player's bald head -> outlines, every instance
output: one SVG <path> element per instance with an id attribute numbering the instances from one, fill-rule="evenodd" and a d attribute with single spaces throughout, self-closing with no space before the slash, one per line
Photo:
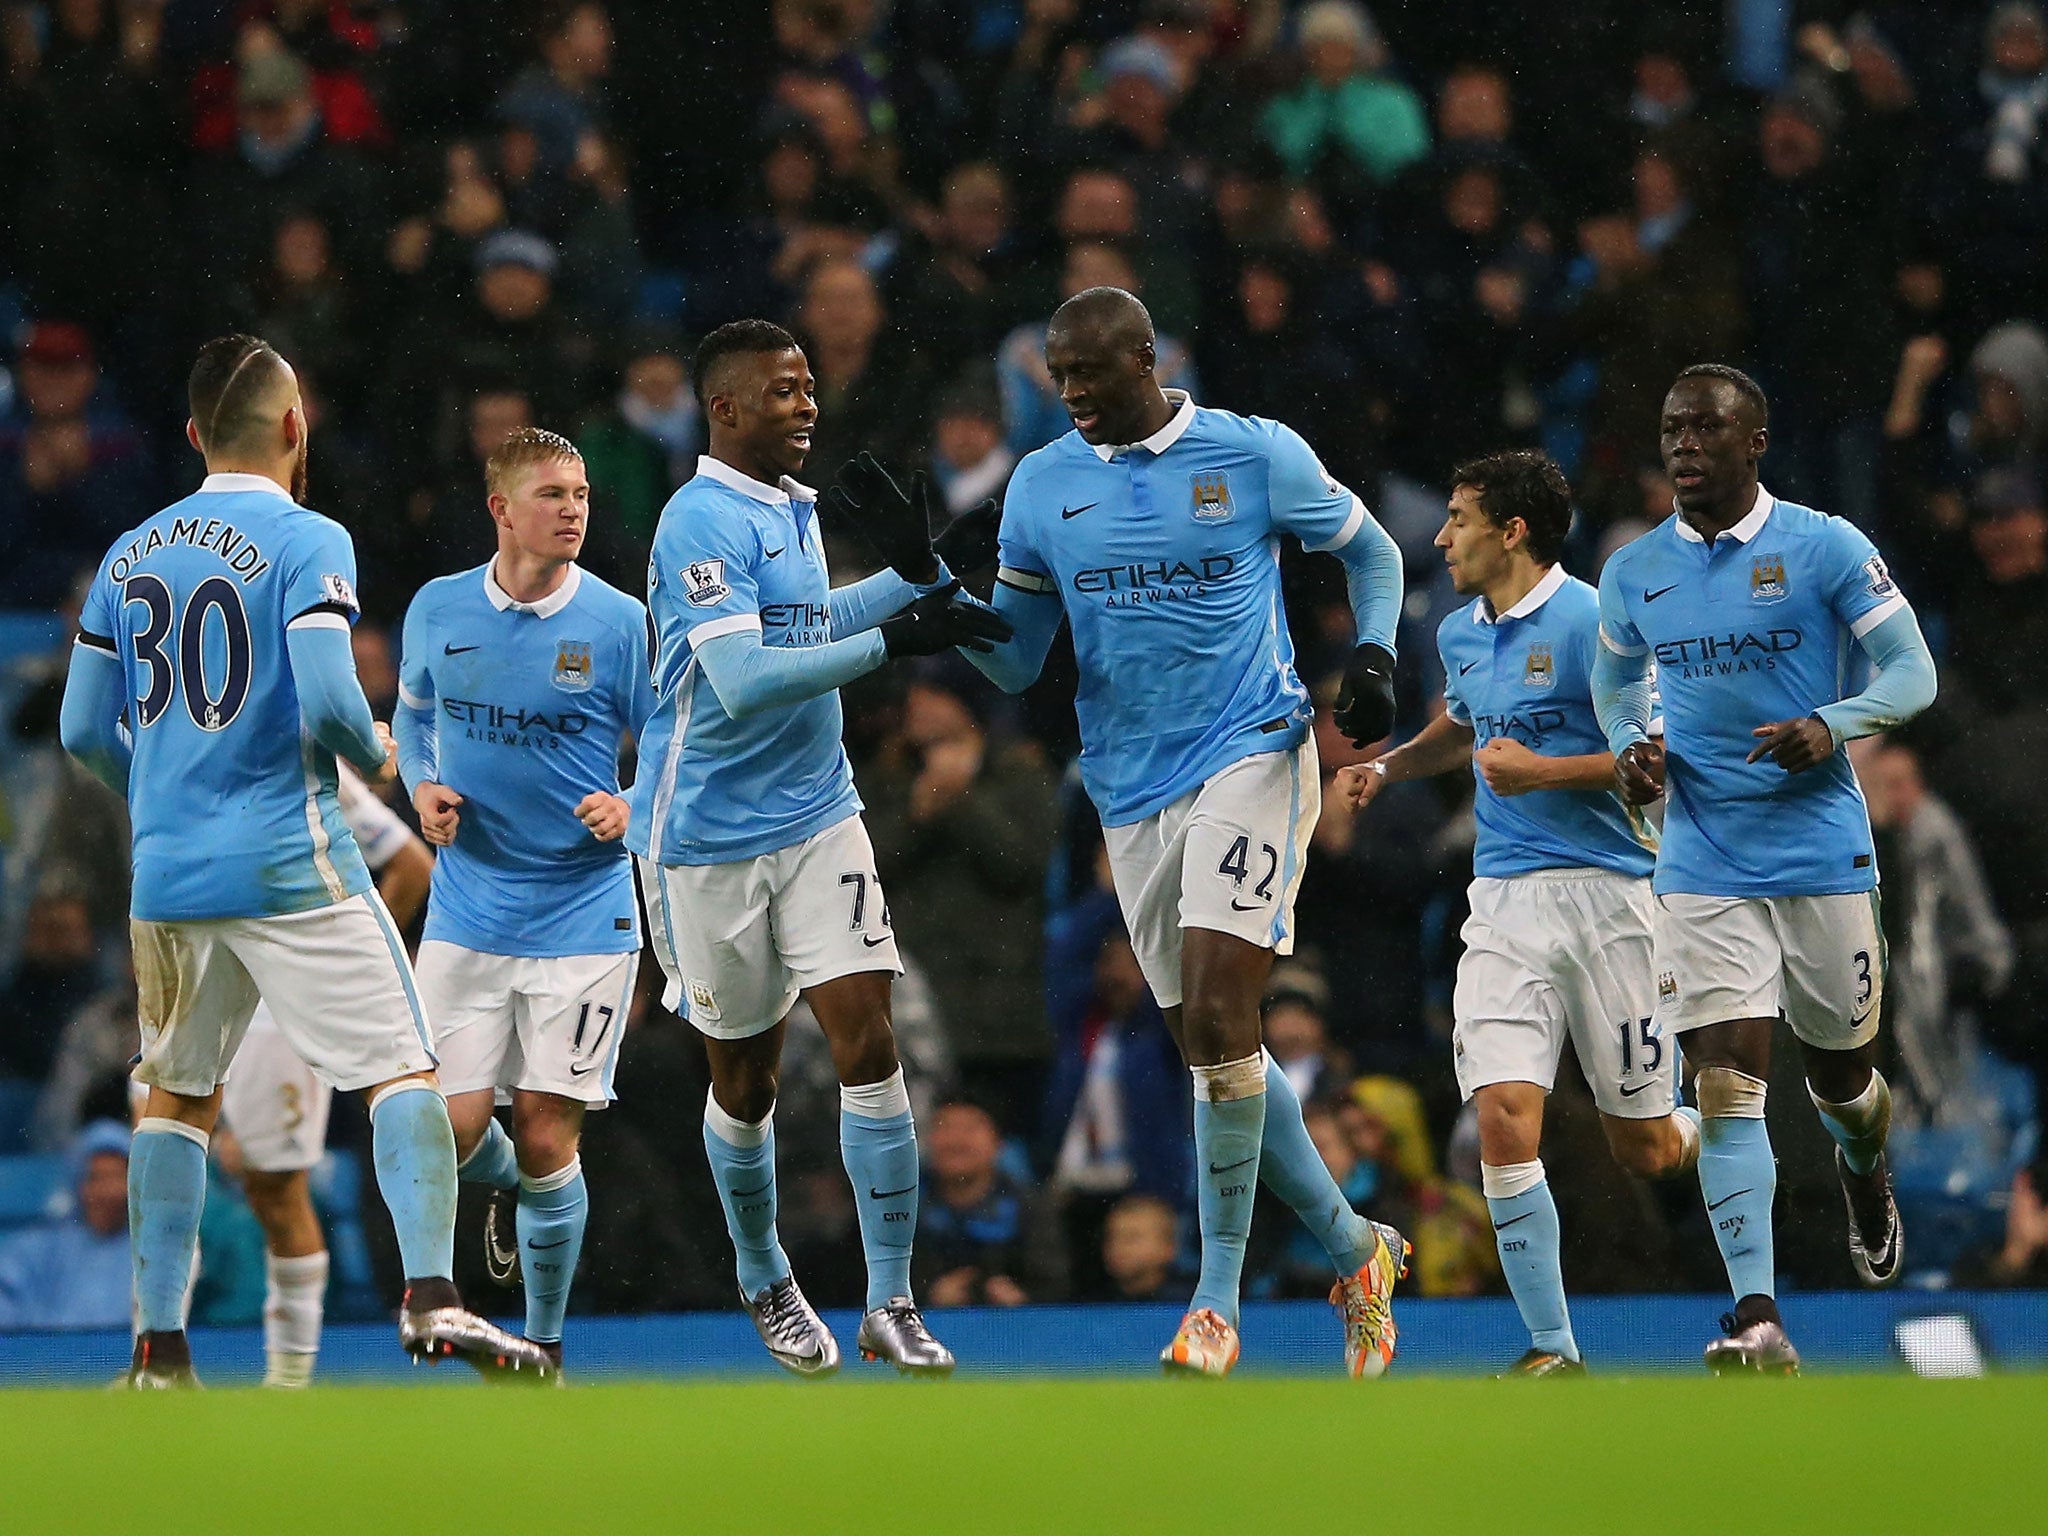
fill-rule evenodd
<path id="1" fill-rule="evenodd" d="M 1102 286 L 1085 289 L 1069 298 L 1055 312 L 1048 331 L 1048 340 L 1055 338 L 1074 344 L 1099 347 L 1116 352 L 1134 352 L 1154 346 L 1155 333 L 1149 312 L 1136 296 L 1120 288 Z"/>
<path id="2" fill-rule="evenodd" d="M 292 367 L 266 342 L 254 336 L 236 334 L 216 338 L 202 347 L 188 380 L 188 400 L 193 427 L 203 451 L 210 456 L 251 451 L 275 452 L 279 444 L 281 422 L 300 401 L 299 385 Z"/>

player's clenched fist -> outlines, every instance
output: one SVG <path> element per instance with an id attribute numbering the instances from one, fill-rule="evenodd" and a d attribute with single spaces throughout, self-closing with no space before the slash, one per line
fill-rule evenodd
<path id="1" fill-rule="evenodd" d="M 390 783 L 397 775 L 398 744 L 388 724 L 382 721 L 375 721 L 374 726 L 377 740 L 384 753 L 383 763 L 377 771 L 365 776 L 371 784 L 381 786 Z"/>
<path id="2" fill-rule="evenodd" d="M 621 838 L 627 829 L 629 818 L 629 803 L 620 796 L 602 791 L 593 791 L 582 799 L 575 809 L 578 818 L 599 842 L 609 842 Z"/>
<path id="3" fill-rule="evenodd" d="M 1475 769 L 1494 793 L 1501 796 L 1514 796 L 1546 788 L 1548 765 L 1543 757 L 1521 742 L 1505 736 L 1496 736 L 1485 743 L 1474 755 Z"/>
<path id="4" fill-rule="evenodd" d="M 1355 810 L 1361 810 L 1371 803 L 1387 782 L 1384 765 L 1378 759 L 1370 762 L 1348 766 L 1337 771 L 1334 782 L 1336 793 L 1340 800 Z"/>
<path id="5" fill-rule="evenodd" d="M 463 802 L 462 795 L 439 783 L 422 782 L 414 793 L 413 802 L 425 841 L 437 847 L 450 847 L 455 839 L 460 819 L 458 808 Z"/>
<path id="6" fill-rule="evenodd" d="M 1663 796 L 1665 776 L 1665 749 L 1656 741 L 1644 740 L 1630 745 L 1617 756 L 1615 768 L 1617 788 L 1626 804 L 1639 806 L 1653 802 Z"/>

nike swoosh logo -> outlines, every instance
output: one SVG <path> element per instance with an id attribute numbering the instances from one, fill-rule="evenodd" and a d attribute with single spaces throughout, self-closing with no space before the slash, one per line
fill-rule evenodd
<path id="1" fill-rule="evenodd" d="M 1493 1230 L 1498 1232 L 1529 1218 L 1537 1212 L 1530 1211 L 1512 1218 L 1508 1222 L 1495 1224 Z"/>
<path id="2" fill-rule="evenodd" d="M 1257 1153 L 1252 1156 L 1227 1165 L 1219 1166 L 1212 1162 L 1209 1166 L 1210 1175 L 1219 1175 L 1247 1165 L 1257 1160 Z"/>
<path id="3" fill-rule="evenodd" d="M 880 1200 L 893 1198 L 914 1192 L 919 1187 L 915 1184 L 900 1189 L 884 1192 L 870 1188 L 870 1198 Z"/>
<path id="4" fill-rule="evenodd" d="M 765 1192 L 773 1186 L 773 1180 L 771 1179 L 755 1189 L 745 1190 L 734 1189 L 729 1192 L 735 1198 L 748 1198 Z"/>
<path id="5" fill-rule="evenodd" d="M 579 1077 L 588 1073 L 595 1068 L 595 1063 L 579 1064 L 570 1065 L 570 1073 L 572 1077 Z"/>
<path id="6" fill-rule="evenodd" d="M 1475 668 L 1480 663 L 1474 662 L 1461 665 L 1459 672 L 1460 677 L 1465 675 Z"/>
<path id="7" fill-rule="evenodd" d="M 1709 1203 L 1706 1207 L 1710 1212 L 1716 1210 L 1721 1206 L 1738 1197 L 1752 1192 L 1753 1187 L 1737 1191 L 1715 1202 Z"/>
<path id="8" fill-rule="evenodd" d="M 783 553 L 787 546 L 771 550 L 764 551 L 765 558 L 771 560 L 777 558 Z"/>
<path id="9" fill-rule="evenodd" d="M 1646 589 L 1643 595 L 1643 601 L 1647 604 L 1655 601 L 1662 596 L 1675 589 L 1678 583 L 1674 583 L 1653 592 Z"/>
<path id="10" fill-rule="evenodd" d="M 872 948 L 891 941 L 893 937 L 893 932 L 876 938 L 870 938 L 864 935 L 862 939 L 864 946 Z"/>
<path id="11" fill-rule="evenodd" d="M 444 655 L 451 655 L 461 654 L 479 649 L 480 645 L 469 645 L 461 647 L 456 647 L 451 644 L 444 643 Z"/>
<path id="12" fill-rule="evenodd" d="M 530 1250 L 541 1251 L 562 1246 L 569 1242 L 571 1238 L 565 1238 L 553 1242 L 547 1243 L 529 1242 L 527 1246 Z"/>
<path id="13" fill-rule="evenodd" d="M 1627 1086 L 1620 1087 L 1620 1094 L 1624 1097 L 1631 1097 L 1656 1085 L 1661 1079 L 1636 1085 L 1632 1088 Z"/>
<path id="14" fill-rule="evenodd" d="M 1097 503 L 1089 503 L 1082 506 L 1069 509 L 1063 506 L 1061 514 L 1063 520 L 1069 520 L 1093 508 Z"/>
<path id="15" fill-rule="evenodd" d="M 1231 904 L 1233 911 L 1245 912 L 1261 910 L 1266 903 L 1261 902 L 1248 905 L 1242 904 L 1233 898 Z"/>

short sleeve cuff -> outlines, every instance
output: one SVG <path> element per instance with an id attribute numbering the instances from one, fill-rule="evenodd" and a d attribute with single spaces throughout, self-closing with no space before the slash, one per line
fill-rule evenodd
<path id="1" fill-rule="evenodd" d="M 429 697 L 422 697 L 415 694 L 401 682 L 398 689 L 398 696 L 401 702 L 410 708 L 417 710 L 430 710 L 433 706 L 433 699 Z"/>
<path id="2" fill-rule="evenodd" d="M 1471 726 L 1471 712 L 1459 701 L 1453 700 L 1447 696 L 1445 712 L 1448 718 L 1462 726 Z"/>
<path id="3" fill-rule="evenodd" d="M 1312 553 L 1333 553 L 1345 547 L 1357 534 L 1363 525 L 1368 511 L 1361 499 L 1354 492 L 1351 497 L 1351 507 L 1346 519 L 1333 537 L 1324 542 L 1312 545 L 1304 544 L 1304 551 Z"/>
<path id="4" fill-rule="evenodd" d="M 687 631 L 686 638 L 693 646 L 730 634 L 746 632 L 760 632 L 763 626 L 758 613 L 744 613 L 719 616 L 692 627 Z"/>
<path id="5" fill-rule="evenodd" d="M 329 607 L 323 606 L 299 615 L 286 626 L 289 631 L 320 629 L 333 629 L 347 632 L 352 628 L 348 618 Z"/>
<path id="6" fill-rule="evenodd" d="M 114 639 L 81 629 L 76 636 L 76 644 L 113 657 L 118 657 L 118 651 Z"/>
<path id="7" fill-rule="evenodd" d="M 1000 584 L 1022 592 L 1038 595 L 1053 595 L 1057 593 L 1057 584 L 1052 578 L 1043 574 L 1004 565 L 998 567 L 997 580 Z"/>
<path id="8" fill-rule="evenodd" d="M 1861 639 L 1895 614 L 1906 609 L 1908 605 L 1903 594 L 1895 594 L 1852 621 L 1850 627 L 1854 637 Z"/>
<path id="9" fill-rule="evenodd" d="M 1631 645 L 1618 642 L 1609 632 L 1604 624 L 1600 626 L 1599 635 L 1602 645 L 1614 654 L 1626 657 L 1640 657 L 1648 654 L 1650 647 L 1646 644 L 1639 643 Z"/>

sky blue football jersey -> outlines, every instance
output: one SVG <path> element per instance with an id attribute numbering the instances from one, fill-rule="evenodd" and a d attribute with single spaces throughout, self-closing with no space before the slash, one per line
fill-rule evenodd
<path id="1" fill-rule="evenodd" d="M 297 505 L 277 483 L 253 474 L 212 474 L 196 492 L 150 518 L 115 544 L 95 575 L 80 613 L 81 641 L 113 651 L 122 667 L 134 750 L 128 801 L 133 831 L 133 916 L 160 921 L 280 915 L 331 904 L 370 889 L 371 879 L 338 804 L 334 755 L 305 735 L 285 637 L 291 622 L 352 623 L 356 615 L 354 546 L 340 524 Z"/>
<path id="2" fill-rule="evenodd" d="M 490 954 L 535 958 L 637 951 L 640 942 L 630 860 L 624 841 L 599 842 L 577 818 L 574 809 L 591 791 L 620 792 L 618 771 L 623 741 L 641 730 L 653 707 L 645 611 L 641 603 L 572 564 L 558 590 L 535 604 L 516 602 L 494 581 L 494 562 L 423 585 L 408 609 L 404 631 L 398 735 L 408 768 L 418 753 L 434 765 L 428 777 L 463 795 L 456 840 L 436 858 L 424 936 Z"/>
<path id="3" fill-rule="evenodd" d="M 707 455 L 699 458 L 697 474 L 675 492 L 660 515 L 649 563 L 649 604 L 656 630 L 655 709 L 640 743 L 629 843 L 635 852 L 667 865 L 709 865 L 753 858 L 808 839 L 862 809 L 841 739 L 842 713 L 837 690 L 735 719 L 726 712 L 695 659 L 693 645 L 727 634 L 756 630 L 767 647 L 811 647 L 831 643 L 830 582 L 814 507 L 817 493 L 792 480 L 770 487 Z"/>
<path id="4" fill-rule="evenodd" d="M 1594 588 L 1553 565 L 1526 596 L 1496 620 L 1483 597 L 1447 615 L 1438 629 L 1438 646 L 1445 673 L 1445 699 L 1452 718 L 1473 728 L 1475 750 L 1504 735 L 1547 757 L 1608 752 L 1607 742 L 1594 713 L 1590 682 L 1599 629 L 1599 598 Z M 1546 869 L 1596 867 L 1636 877 L 1649 876 L 1655 864 L 1656 837 L 1647 822 L 1607 790 L 1545 790 L 1503 798 L 1475 773 L 1475 875 L 1504 878 Z"/>
<path id="5" fill-rule="evenodd" d="M 1328 475 L 1306 442 L 1284 424 L 1196 406 L 1184 393 L 1167 391 L 1175 416 L 1145 443 L 1121 448 L 1090 445 L 1075 430 L 1021 460 L 1005 494 L 998 579 L 1022 590 L 1059 596 L 1071 628 L 1080 671 L 1076 708 L 1082 743 L 1080 774 L 1105 826 L 1125 825 L 1153 815 L 1236 760 L 1298 745 L 1312 716 L 1308 693 L 1298 677 L 1281 595 L 1280 534 L 1293 533 L 1310 549 L 1341 549 L 1366 522 L 1363 502 Z"/>
<path id="6" fill-rule="evenodd" d="M 1656 880 L 1657 891 L 1739 896 L 1851 893 L 1874 888 L 1877 872 L 1867 811 L 1845 752 L 1838 751 L 1814 769 L 1790 775 L 1767 758 L 1746 764 L 1759 724 L 1802 717 L 1853 692 L 1854 642 L 1907 604 L 1866 535 L 1844 520 L 1774 498 L 1760 489 L 1754 510 L 1709 545 L 1677 514 L 1612 555 L 1601 576 L 1601 638 L 1619 654 L 1654 656 L 1666 730 L 1668 803 Z"/>

